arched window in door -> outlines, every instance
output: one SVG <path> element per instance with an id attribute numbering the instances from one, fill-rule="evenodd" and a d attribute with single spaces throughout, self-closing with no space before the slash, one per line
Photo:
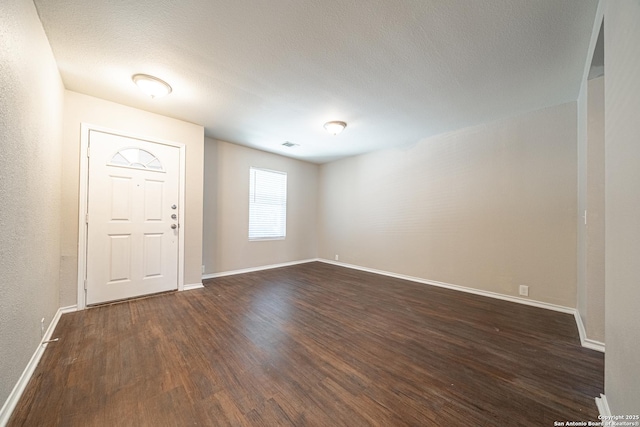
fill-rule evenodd
<path id="1" fill-rule="evenodd" d="M 125 167 L 138 169 L 157 171 L 164 171 L 162 164 L 151 152 L 138 148 L 125 148 L 114 154 L 108 164 L 108 165 L 113 166 Z"/>

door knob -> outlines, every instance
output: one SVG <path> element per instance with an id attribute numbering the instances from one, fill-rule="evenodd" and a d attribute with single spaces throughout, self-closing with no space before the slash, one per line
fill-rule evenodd
<path id="1" fill-rule="evenodd" d="M 176 218 L 177 220 L 177 215 L 176 214 L 172 214 L 171 217 L 171 218 L 175 220 Z"/>
<path id="2" fill-rule="evenodd" d="M 177 227 L 177 225 L 175 224 L 171 224 L 171 229 L 176 229 Z"/>

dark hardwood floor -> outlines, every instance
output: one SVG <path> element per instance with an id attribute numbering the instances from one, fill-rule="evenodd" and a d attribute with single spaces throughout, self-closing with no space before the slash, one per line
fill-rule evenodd
<path id="1" fill-rule="evenodd" d="M 203 289 L 163 295 L 63 315 L 55 332 L 60 341 L 49 345 L 8 426 L 306 426 L 553 426 L 554 421 L 598 420 L 594 398 L 603 392 L 603 354 L 580 347 L 574 316 L 319 263 L 301 265 L 209 280 Z"/>

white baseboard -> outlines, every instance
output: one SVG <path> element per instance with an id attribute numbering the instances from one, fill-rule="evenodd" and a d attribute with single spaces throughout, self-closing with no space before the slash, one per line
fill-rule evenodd
<path id="1" fill-rule="evenodd" d="M 209 274 L 204 274 L 202 277 L 203 280 L 221 277 L 240 274 L 259 271 L 277 268 L 296 265 L 301 264 L 318 261 L 320 260 L 316 258 L 314 259 L 309 259 L 289 262 L 277 264 L 255 267 L 243 269 L 222 272 Z"/>
<path id="2" fill-rule="evenodd" d="M 605 351 L 605 344 L 601 342 L 587 338 L 586 335 L 586 330 L 583 323 L 582 319 L 578 310 L 575 310 L 574 315 L 580 338 L 581 344 L 583 347 L 598 351 L 604 353 Z"/>
<path id="3" fill-rule="evenodd" d="M 192 290 L 197 289 L 204 288 L 203 284 L 200 281 L 199 283 L 184 285 L 183 290 L 184 291 Z"/>
<path id="4" fill-rule="evenodd" d="M 603 394 L 601 394 L 600 397 L 596 397 L 595 400 L 599 413 L 603 419 L 608 419 L 603 417 L 609 417 L 612 415 L 611 412 L 606 396 Z"/>
<path id="5" fill-rule="evenodd" d="M 605 344 L 601 342 L 586 338 L 586 332 L 578 311 L 574 308 L 533 300 L 516 297 L 488 291 L 482 290 L 441 282 L 424 279 L 406 275 L 393 273 L 385 271 L 329 260 L 320 258 L 318 261 L 326 263 L 349 268 L 373 273 L 420 283 L 444 288 L 488 297 L 517 303 L 574 315 L 578 330 L 582 347 L 588 348 L 605 353 Z"/>
<path id="6" fill-rule="evenodd" d="M 494 292 L 477 289 L 441 282 L 400 274 L 349 264 L 325 259 L 319 259 L 319 261 L 330 264 L 392 277 L 415 282 L 464 292 L 493 298 L 551 310 L 570 314 L 574 314 L 575 310 L 574 308 L 567 307 L 539 301 L 521 298 L 502 294 Z"/>
<path id="7" fill-rule="evenodd" d="M 60 313 L 61 314 L 65 314 L 74 312 L 78 311 L 78 309 L 77 305 L 71 305 L 73 306 L 62 307 L 58 310 Z M 59 318 L 58 319 L 59 321 Z"/>
<path id="8" fill-rule="evenodd" d="M 604 353 L 605 353 L 605 343 L 587 338 L 585 338 L 584 341 L 581 341 L 583 347 L 598 351 Z"/>
<path id="9" fill-rule="evenodd" d="M 4 427 L 8 422 L 18 402 L 24 391 L 36 368 L 46 348 L 49 344 L 43 342 L 50 340 L 62 314 L 77 311 L 77 306 L 64 307 L 59 308 L 50 323 L 42 339 L 10 394 L 0 410 L 0 426 Z"/>

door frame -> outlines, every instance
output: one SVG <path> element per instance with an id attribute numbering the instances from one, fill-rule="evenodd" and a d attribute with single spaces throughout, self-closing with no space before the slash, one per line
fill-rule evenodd
<path id="1" fill-rule="evenodd" d="M 184 243 L 185 231 L 184 227 L 185 215 L 186 169 L 186 144 L 132 133 L 108 128 L 81 122 L 80 155 L 78 229 L 78 268 L 77 309 L 82 310 L 86 308 L 87 238 L 87 229 L 88 225 L 86 220 L 88 209 L 89 173 L 89 162 L 88 151 L 90 131 L 95 131 L 129 138 L 138 139 L 150 142 L 179 148 L 179 197 L 179 207 L 178 212 L 180 220 L 180 230 L 178 242 L 178 291 L 184 291 Z"/>

